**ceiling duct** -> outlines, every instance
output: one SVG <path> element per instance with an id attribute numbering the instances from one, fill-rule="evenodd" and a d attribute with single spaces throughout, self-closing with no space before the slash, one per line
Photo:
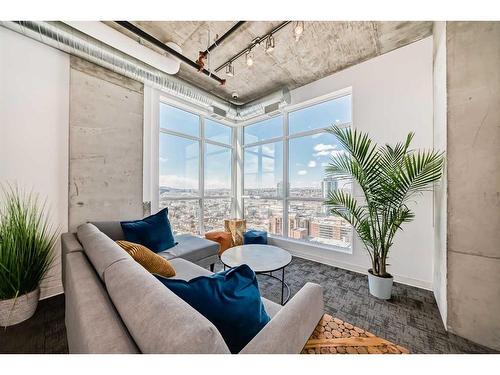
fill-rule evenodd
<path id="1" fill-rule="evenodd" d="M 290 94 L 287 89 L 281 90 L 265 97 L 239 106 L 224 100 L 176 77 L 165 73 L 126 54 L 61 22 L 29 21 L 0 21 L 0 25 L 26 36 L 75 56 L 79 57 L 127 77 L 153 86 L 175 97 L 204 108 L 210 113 L 216 116 L 236 123 L 249 120 L 254 117 L 266 114 L 266 107 L 273 105 L 279 109 L 290 102 Z"/>
<path id="2" fill-rule="evenodd" d="M 246 121 L 258 116 L 266 114 L 271 116 L 281 111 L 282 108 L 291 103 L 291 95 L 288 89 L 284 88 L 262 98 L 253 101 L 241 106 L 237 107 L 238 117 L 239 121 Z"/>

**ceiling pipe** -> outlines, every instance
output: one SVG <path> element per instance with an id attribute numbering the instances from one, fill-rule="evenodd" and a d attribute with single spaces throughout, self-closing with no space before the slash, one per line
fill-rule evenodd
<path id="1" fill-rule="evenodd" d="M 207 57 L 209 53 L 217 47 L 221 45 L 224 41 L 228 37 L 244 24 L 247 22 L 245 21 L 239 21 L 234 25 L 224 34 L 219 38 L 210 46 L 204 51 L 200 51 L 199 54 L 198 59 L 196 62 L 198 65 L 201 70 L 204 66 L 204 61 Z"/>
<path id="2" fill-rule="evenodd" d="M 77 57 L 84 59 L 114 72 L 157 88 L 165 93 L 212 113 L 214 117 L 221 118 L 236 124 L 263 115 L 273 115 L 275 111 L 290 103 L 290 93 L 286 88 L 244 105 L 235 105 L 201 89 L 181 79 L 159 70 L 108 45 L 62 22 L 30 21 L 0 21 L 0 25 L 15 32 Z"/>
<path id="3" fill-rule="evenodd" d="M 150 34 L 141 29 L 130 22 L 126 21 L 113 21 L 134 34 L 158 47 L 167 52 L 181 61 L 194 68 L 223 85 L 225 84 L 226 80 L 219 77 L 213 73 L 199 66 L 196 62 L 191 60 L 182 54 L 167 45 L 161 41 Z"/>

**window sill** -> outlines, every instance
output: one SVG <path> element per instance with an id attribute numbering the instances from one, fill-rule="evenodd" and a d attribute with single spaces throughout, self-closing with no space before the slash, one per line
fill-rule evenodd
<path id="1" fill-rule="evenodd" d="M 293 239 L 274 235 L 268 235 L 268 237 L 272 243 L 270 244 L 274 244 L 288 248 L 286 247 L 295 248 L 299 247 L 303 250 L 312 249 L 316 250 L 320 250 L 333 251 L 345 254 L 352 254 L 352 243 L 350 248 L 345 248 L 337 246 L 323 244 Z"/>

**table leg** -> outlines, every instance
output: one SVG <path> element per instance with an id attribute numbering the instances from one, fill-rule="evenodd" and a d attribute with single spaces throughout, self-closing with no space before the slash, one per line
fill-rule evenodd
<path id="1" fill-rule="evenodd" d="M 285 267 L 283 267 L 282 272 L 282 280 L 281 297 L 281 305 L 283 305 L 284 292 L 285 278 Z"/>

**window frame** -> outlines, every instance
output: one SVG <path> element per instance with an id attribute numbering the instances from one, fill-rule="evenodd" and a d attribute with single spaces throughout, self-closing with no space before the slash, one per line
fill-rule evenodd
<path id="1" fill-rule="evenodd" d="M 157 170 L 152 173 L 155 179 L 156 187 L 153 194 L 156 194 L 156 198 L 151 199 L 151 207 L 152 211 L 157 212 L 160 206 L 159 183 L 159 140 L 161 134 L 166 134 L 198 142 L 199 153 L 198 170 L 198 195 L 194 195 L 189 197 L 183 196 L 172 196 L 166 199 L 170 201 L 179 201 L 194 200 L 198 202 L 199 214 L 199 227 L 200 231 L 199 235 L 205 235 L 205 200 L 231 199 L 231 216 L 234 216 L 235 212 L 236 198 L 236 183 L 235 162 L 236 154 L 235 150 L 236 142 L 236 130 L 234 126 L 221 120 L 209 118 L 205 112 L 179 102 L 167 96 L 160 94 L 153 101 L 153 105 L 157 113 L 152 115 L 156 117 L 157 130 L 156 143 L 156 151 L 153 157 L 157 159 L 152 166 Z M 222 147 L 230 150 L 231 170 L 231 186 L 229 195 L 224 195 L 216 196 L 205 193 L 205 169 L 206 145 L 208 144 Z M 162 104 L 167 105 L 188 113 L 198 116 L 199 120 L 199 137 L 164 128 L 161 127 L 160 108 Z M 210 120 L 231 129 L 231 144 L 223 143 L 205 138 L 205 119 L 210 119 Z"/>
<path id="2" fill-rule="evenodd" d="M 330 126 L 289 134 L 289 114 L 293 112 L 301 110 L 326 102 L 346 96 L 351 96 L 351 121 L 337 124 L 342 128 L 353 127 L 353 96 L 351 88 L 347 88 L 323 96 L 285 107 L 282 112 L 273 117 L 283 116 L 283 136 L 262 140 L 252 143 L 243 143 L 241 147 L 242 151 L 243 167 L 244 163 L 245 148 L 282 141 L 283 143 L 283 174 L 282 178 L 283 186 L 283 197 L 276 197 L 272 198 L 266 197 L 261 199 L 268 199 L 282 201 L 283 222 L 282 229 L 283 235 L 279 236 L 277 235 L 269 234 L 271 238 L 276 238 L 282 241 L 287 241 L 295 243 L 306 244 L 311 247 L 331 250 L 351 254 L 353 253 L 354 243 L 354 230 L 351 231 L 350 240 L 350 247 L 346 248 L 334 245 L 329 245 L 307 240 L 299 240 L 289 237 L 289 207 L 291 201 L 318 202 L 324 202 L 324 198 L 314 198 L 294 197 L 290 196 L 289 155 L 289 144 L 291 139 L 301 138 L 318 134 L 325 133 Z M 245 199 L 256 199 L 249 196 L 244 195 L 245 185 L 244 180 L 245 176 L 244 167 L 240 177 L 241 178 L 242 194 L 241 198 L 242 216 L 244 216 L 245 210 Z M 253 125 L 268 119 L 265 117 L 259 117 L 243 124 L 242 129 L 242 133 L 244 133 L 244 127 Z"/>

